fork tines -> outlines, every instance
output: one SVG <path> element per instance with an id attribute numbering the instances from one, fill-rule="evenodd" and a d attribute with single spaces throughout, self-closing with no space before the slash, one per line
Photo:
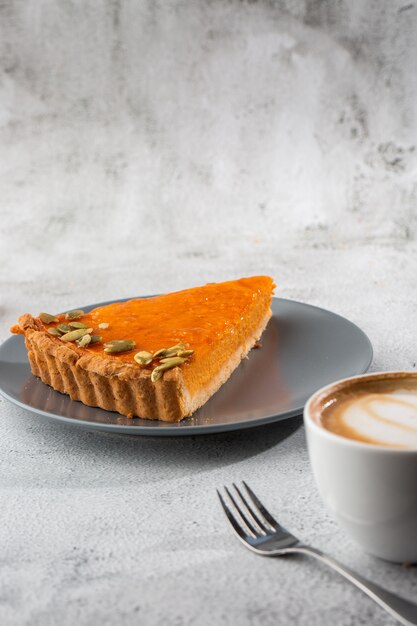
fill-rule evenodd
<path id="1" fill-rule="evenodd" d="M 233 482 L 233 492 L 225 486 L 226 498 L 217 490 L 219 498 L 225 513 L 234 529 L 242 539 L 249 536 L 255 539 L 275 532 L 281 527 L 278 523 L 267 510 L 259 499 L 243 480 L 244 491 Z"/>

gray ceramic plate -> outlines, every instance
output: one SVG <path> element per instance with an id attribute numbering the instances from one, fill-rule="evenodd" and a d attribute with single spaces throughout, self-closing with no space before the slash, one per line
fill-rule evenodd
<path id="1" fill-rule="evenodd" d="M 53 390 L 31 374 L 23 339 L 20 335 L 9 338 L 0 348 L 0 392 L 10 401 L 43 417 L 73 425 L 113 432 L 142 435 L 163 436 L 195 435 L 233 430 L 257 426 L 299 415 L 310 395 L 321 387 L 339 379 L 366 372 L 372 360 L 372 346 L 366 335 L 355 325 L 341 316 L 313 306 L 289 300 L 274 298 L 272 304 L 273 315 L 261 339 L 262 348 L 251 351 L 249 358 L 244 360 L 228 381 L 194 416 L 179 423 L 169 423 L 150 420 L 129 419 L 115 413 L 87 406 Z M 104 303 L 81 307 L 88 310 Z"/>

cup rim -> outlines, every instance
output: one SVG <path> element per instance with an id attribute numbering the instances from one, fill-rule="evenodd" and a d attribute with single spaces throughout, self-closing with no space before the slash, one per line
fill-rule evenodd
<path id="1" fill-rule="evenodd" d="M 417 379 L 417 371 L 413 370 L 409 371 L 405 370 L 389 370 L 362 374 L 340 379 L 329 384 L 319 389 L 311 395 L 305 405 L 303 413 L 304 423 L 306 427 L 328 440 L 343 446 L 353 448 L 365 450 L 377 454 L 383 452 L 387 454 L 417 455 L 417 448 L 398 448 L 359 441 L 334 433 L 319 425 L 313 418 L 310 410 L 312 403 L 316 400 L 318 396 L 345 382 L 369 378 L 376 378 L 410 376 Z"/>

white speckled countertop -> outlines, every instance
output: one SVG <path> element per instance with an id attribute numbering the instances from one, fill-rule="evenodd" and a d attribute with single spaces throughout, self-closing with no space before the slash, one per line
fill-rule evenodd
<path id="1" fill-rule="evenodd" d="M 417 51 L 417 8 L 414 3 L 390 1 L 356 3 L 309 0 L 209 1 L 15 2 L 0 2 L 0 341 L 22 311 L 66 310 L 81 303 L 169 290 L 257 273 L 274 275 L 280 295 L 331 309 L 359 324 L 371 338 L 375 351 L 373 369 L 416 369 L 417 299 L 417 85 L 415 62 Z M 366 556 L 334 523 L 322 506 L 311 476 L 301 419 L 238 434 L 175 440 L 151 440 L 87 432 L 45 422 L 0 398 L 0 623 L 6 626 L 169 625 L 312 626 L 394 625 L 393 620 L 349 584 L 311 561 L 262 559 L 244 550 L 230 534 L 216 500 L 215 486 L 246 478 L 289 529 L 368 577 L 410 598 L 417 596 L 417 572 Z"/>

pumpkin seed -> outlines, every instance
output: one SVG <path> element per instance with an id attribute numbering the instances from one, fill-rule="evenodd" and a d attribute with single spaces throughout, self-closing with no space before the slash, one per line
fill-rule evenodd
<path id="1" fill-rule="evenodd" d="M 84 311 L 82 310 L 72 310 L 74 311 L 67 312 L 65 316 L 67 320 L 74 320 L 78 319 L 84 315 Z"/>
<path id="2" fill-rule="evenodd" d="M 71 331 L 72 330 L 71 326 L 70 326 L 66 324 L 59 324 L 56 328 L 61 334 L 65 334 Z"/>
<path id="3" fill-rule="evenodd" d="M 153 358 L 157 358 L 164 355 L 167 349 L 166 348 L 162 348 L 153 353 Z"/>
<path id="4" fill-rule="evenodd" d="M 91 335 L 89 334 L 87 334 L 85 335 L 76 341 L 79 347 L 83 348 L 89 345 L 91 341 Z"/>
<path id="5" fill-rule="evenodd" d="M 184 359 L 180 359 L 178 358 L 170 358 L 166 360 L 166 362 L 161 364 L 153 369 L 151 375 L 151 382 L 155 382 L 160 379 L 164 371 L 169 370 L 186 361 Z"/>
<path id="6" fill-rule="evenodd" d="M 99 325 L 98 323 L 98 328 L 103 329 L 108 329 L 109 327 L 109 323 L 100 323 Z"/>
<path id="7" fill-rule="evenodd" d="M 186 360 L 186 359 L 175 356 L 174 357 L 170 357 L 161 359 L 161 364 L 168 365 L 172 367 L 183 364 Z"/>
<path id="8" fill-rule="evenodd" d="M 69 321 L 68 326 L 75 329 L 84 329 L 88 327 L 86 324 L 79 322 L 70 322 Z"/>
<path id="9" fill-rule="evenodd" d="M 91 337 L 91 343 L 93 344 L 98 343 L 102 341 L 102 336 L 96 335 L 90 335 Z"/>
<path id="10" fill-rule="evenodd" d="M 179 357 L 186 358 L 193 355 L 194 354 L 194 350 L 190 350 L 181 350 L 177 352 L 177 356 Z"/>
<path id="11" fill-rule="evenodd" d="M 59 336 L 60 338 L 61 334 L 60 331 L 55 327 L 50 327 L 52 328 L 48 328 L 47 331 L 48 333 L 54 336 Z"/>
<path id="12" fill-rule="evenodd" d="M 69 342 L 78 340 L 87 334 L 91 334 L 94 330 L 92 328 L 88 328 L 86 329 L 76 329 L 63 335 L 62 334 L 61 340 L 65 342 L 69 341 Z"/>
<path id="13" fill-rule="evenodd" d="M 152 370 L 151 377 L 151 381 L 154 383 L 161 378 L 164 370 L 160 368 L 163 366 L 157 366 Z"/>
<path id="14" fill-rule="evenodd" d="M 137 344 L 132 340 L 114 340 L 104 343 L 104 352 L 109 353 L 117 353 L 129 351 L 133 349 Z"/>
<path id="15" fill-rule="evenodd" d="M 40 318 L 43 323 L 47 324 L 57 322 L 59 321 L 57 317 L 48 313 L 42 312 L 37 316 Z"/>
<path id="16" fill-rule="evenodd" d="M 134 360 L 140 365 L 148 365 L 152 360 L 152 354 L 146 351 L 141 351 L 134 355 Z"/>
<path id="17" fill-rule="evenodd" d="M 174 356 L 176 355 L 178 351 L 183 350 L 186 348 L 185 344 L 181 343 L 175 345 L 168 348 L 163 348 L 155 352 L 153 356 L 155 358 L 162 358 Z"/>
<path id="18" fill-rule="evenodd" d="M 134 356 L 138 356 L 142 358 L 152 358 L 152 353 L 151 353 L 147 351 L 140 351 Z"/>

